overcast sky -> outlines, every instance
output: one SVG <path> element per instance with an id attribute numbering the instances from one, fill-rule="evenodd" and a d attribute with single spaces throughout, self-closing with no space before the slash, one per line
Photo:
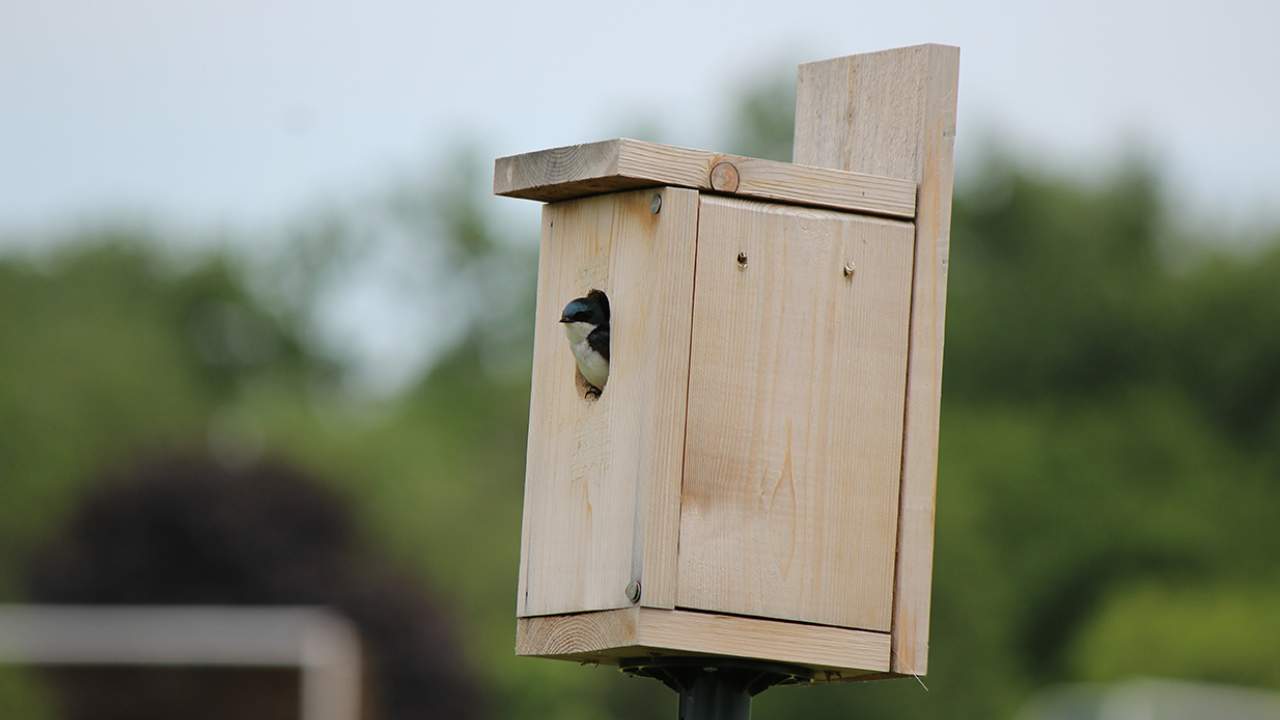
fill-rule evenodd
<path id="1" fill-rule="evenodd" d="M 41 227 L 125 209 L 184 224 L 270 225 L 317 203 L 370 188 L 397 173 L 421 168 L 464 134 L 479 140 L 487 153 L 504 154 L 596 139 L 638 117 L 659 122 L 666 141 L 715 149 L 732 93 L 763 73 L 794 72 L 794 62 L 929 41 L 962 47 L 959 134 L 961 168 L 984 131 L 1054 163 L 1085 172 L 1137 141 L 1168 171 L 1178 200 L 1245 218 L 1270 213 L 1280 198 L 1280 43 L 1274 38 L 1280 14 L 1273 2 L 840 2 L 512 2 L 450 2 L 210 0 L 0 0 L 0 227 Z"/>

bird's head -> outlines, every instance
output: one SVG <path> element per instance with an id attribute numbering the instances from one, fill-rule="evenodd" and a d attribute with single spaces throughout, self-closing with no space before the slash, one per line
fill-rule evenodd
<path id="1" fill-rule="evenodd" d="M 595 327 L 607 324 L 610 318 L 609 300 L 603 291 L 593 289 L 584 297 L 577 298 L 569 302 L 564 308 L 559 323 L 585 323 Z"/>

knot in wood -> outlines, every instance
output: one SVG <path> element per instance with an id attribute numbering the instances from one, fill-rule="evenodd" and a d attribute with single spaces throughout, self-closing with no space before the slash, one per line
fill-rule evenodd
<path id="1" fill-rule="evenodd" d="M 710 183 L 713 189 L 717 191 L 731 193 L 737 191 L 740 183 L 739 170 L 731 163 L 724 160 L 715 164 L 711 170 L 710 177 Z"/>

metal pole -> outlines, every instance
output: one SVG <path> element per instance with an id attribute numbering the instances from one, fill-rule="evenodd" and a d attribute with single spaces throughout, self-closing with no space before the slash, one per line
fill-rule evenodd
<path id="1" fill-rule="evenodd" d="M 750 720 L 751 700 L 753 696 L 774 685 L 808 682 L 812 676 L 812 671 L 801 667 L 720 657 L 673 657 L 634 658 L 622 660 L 619 669 L 631 675 L 657 679 L 679 694 L 679 720 Z"/>

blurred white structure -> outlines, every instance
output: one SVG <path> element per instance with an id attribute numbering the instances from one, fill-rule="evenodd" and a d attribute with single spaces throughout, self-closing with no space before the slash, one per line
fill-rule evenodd
<path id="1" fill-rule="evenodd" d="M 1114 684 L 1086 684 L 1062 686 L 1037 693 L 1018 713 L 1017 720 L 1280 720 L 1280 693 L 1239 687 L 1172 680 L 1143 678 Z"/>
<path id="2" fill-rule="evenodd" d="M 302 720 L 358 720 L 360 713 L 360 651 L 357 633 L 349 621 L 327 610 L 304 607 L 82 606 L 0 605 L 0 663 L 31 665 L 162 665 L 283 668 L 296 668 L 300 674 Z"/>

